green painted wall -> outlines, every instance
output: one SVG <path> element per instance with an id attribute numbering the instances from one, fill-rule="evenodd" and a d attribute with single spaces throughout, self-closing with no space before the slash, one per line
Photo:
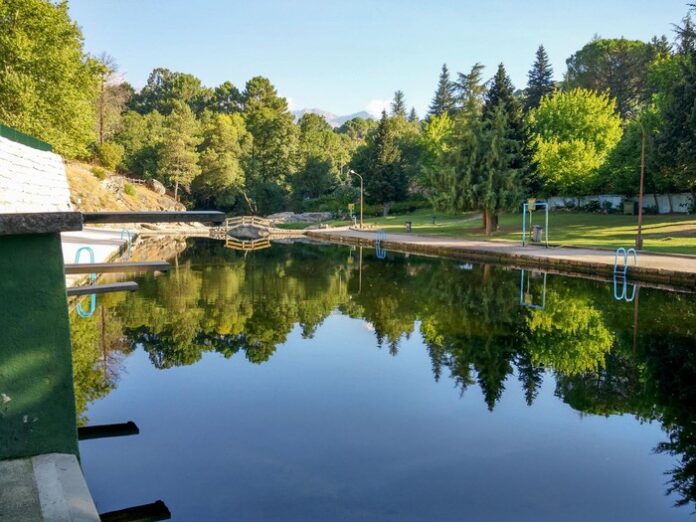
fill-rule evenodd
<path id="1" fill-rule="evenodd" d="M 72 372 L 70 336 L 62 254 L 59 234 L 0 236 L 0 459 L 21 457 L 53 452 L 78 454 L 77 434 Z"/>

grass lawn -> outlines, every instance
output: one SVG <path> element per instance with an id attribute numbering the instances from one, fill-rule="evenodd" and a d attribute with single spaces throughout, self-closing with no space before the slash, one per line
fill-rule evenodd
<path id="1" fill-rule="evenodd" d="M 565 212 L 550 212 L 549 217 L 549 243 L 572 246 L 598 247 L 613 249 L 621 246 L 625 247 L 634 246 L 637 216 L 628 216 L 620 214 L 604 214 Z M 405 221 L 412 221 L 414 233 L 421 234 L 466 237 L 478 239 L 486 239 L 481 226 L 481 221 L 476 212 L 453 215 L 437 215 L 436 225 L 432 225 L 432 211 L 418 211 L 411 214 L 365 219 L 365 224 L 371 224 L 388 232 L 405 232 Z M 696 254 L 696 215 L 644 215 L 643 233 L 644 239 L 644 249 L 656 252 Z M 521 238 L 522 214 L 503 214 L 500 218 L 500 230 L 487 239 L 518 242 Z M 539 213 L 534 216 L 534 223 L 543 225 L 543 213 Z M 330 221 L 330 225 L 348 225 L 347 221 Z M 297 225 L 292 228 L 303 228 L 307 225 Z"/>

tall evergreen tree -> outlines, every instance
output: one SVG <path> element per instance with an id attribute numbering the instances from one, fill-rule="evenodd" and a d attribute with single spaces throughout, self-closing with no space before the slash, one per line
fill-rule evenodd
<path id="1" fill-rule="evenodd" d="M 406 117 L 406 107 L 404 94 L 402 90 L 397 90 L 394 95 L 393 100 L 391 104 L 391 115 L 396 116 Z"/>
<path id="2" fill-rule="evenodd" d="M 248 202 L 252 213 L 260 212 L 267 213 L 281 210 L 286 207 L 290 190 L 289 181 L 296 170 L 298 131 L 293 115 L 289 112 L 286 99 L 279 96 L 275 88 L 268 79 L 261 77 L 254 77 L 246 83 L 243 95 L 245 124 L 253 137 L 252 149 L 246 161 L 245 168 L 251 198 Z"/>
<path id="3" fill-rule="evenodd" d="M 419 120 L 417 113 L 414 107 L 412 107 L 409 113 L 408 117 L 408 121 L 411 122 L 418 122 Z"/>
<path id="4" fill-rule="evenodd" d="M 429 114 L 439 116 L 446 112 L 452 112 L 454 108 L 454 86 L 450 78 L 449 71 L 446 64 L 443 64 L 440 75 L 437 88 L 432 102 L 429 109 Z"/>
<path id="5" fill-rule="evenodd" d="M 484 67 L 482 64 L 477 62 L 467 74 L 458 73 L 458 80 L 455 84 L 457 108 L 460 113 L 470 119 L 480 117 L 482 112 L 486 90 L 485 82 L 482 81 L 482 74 Z"/>
<path id="6" fill-rule="evenodd" d="M 486 95 L 486 99 L 483 110 L 484 119 L 493 119 L 498 107 L 504 111 L 509 142 L 511 146 L 512 162 L 512 167 L 519 172 L 519 179 L 524 185 L 527 191 L 534 193 L 539 189 L 540 182 L 531 166 L 531 158 L 532 154 L 528 146 L 528 132 L 524 117 L 522 105 L 515 93 L 514 87 L 501 62 L 490 84 L 490 87 Z"/>
<path id="7" fill-rule="evenodd" d="M 529 110 L 538 106 L 542 97 L 554 91 L 553 74 L 553 70 L 543 45 L 540 45 L 536 53 L 536 59 L 531 69 L 528 73 L 528 84 L 525 93 L 525 109 Z"/>
<path id="8" fill-rule="evenodd" d="M 469 204 L 473 208 L 478 208 L 483 210 L 485 231 L 488 235 L 497 230 L 498 216 L 501 211 L 514 208 L 520 196 L 518 173 L 515 163 L 518 157 L 518 149 L 522 143 L 513 139 L 507 118 L 507 113 L 502 103 L 494 107 L 492 114 L 485 120 L 478 137 L 479 158 L 469 173 L 469 177 L 465 193 Z"/>
<path id="9" fill-rule="evenodd" d="M 696 28 L 692 20 L 690 13 L 688 13 L 682 20 L 682 25 L 675 25 L 675 30 L 677 34 L 677 52 L 682 55 L 693 54 L 696 49 Z"/>
<path id="10" fill-rule="evenodd" d="M 163 178 L 173 184 L 175 189 L 174 198 L 177 199 L 180 184 L 188 190 L 192 181 L 201 171 L 198 161 L 199 157 L 197 148 L 201 141 L 199 134 L 199 126 L 194 114 L 188 105 L 181 101 L 177 101 L 172 105 L 172 110 L 165 123 L 166 125 L 158 169 Z"/>
<path id="11" fill-rule="evenodd" d="M 366 195 L 369 202 L 381 204 L 384 206 L 384 213 L 387 214 L 391 203 L 405 199 L 408 187 L 408 179 L 402 164 L 401 150 L 398 145 L 395 125 L 395 121 L 387 116 L 386 112 L 383 112 L 372 142 L 369 147 L 367 158 L 367 170 L 364 174 Z"/>

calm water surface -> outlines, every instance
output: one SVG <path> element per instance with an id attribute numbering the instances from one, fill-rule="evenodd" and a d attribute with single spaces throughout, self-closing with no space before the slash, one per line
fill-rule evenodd
<path id="1" fill-rule="evenodd" d="M 140 278 L 138 293 L 102 297 L 92 319 L 71 318 L 79 422 L 93 424 L 136 421 L 140 435 L 80 442 L 81 460 L 100 512 L 164 499 L 176 520 L 303 521 L 501 521 L 648 521 L 693 520 L 696 467 L 696 298 L 641 287 L 632 302 L 615 301 L 611 284 L 390 253 L 382 261 L 369 249 L 311 245 L 280 245 L 244 256 L 212 241 L 196 240 L 173 262 L 171 273 Z"/>

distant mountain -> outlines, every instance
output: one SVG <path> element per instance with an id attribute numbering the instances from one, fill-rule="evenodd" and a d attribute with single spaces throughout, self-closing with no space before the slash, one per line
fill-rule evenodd
<path id="1" fill-rule="evenodd" d="M 327 111 L 315 108 L 307 108 L 299 110 L 291 111 L 298 121 L 304 114 L 309 113 L 316 114 L 323 117 L 333 128 L 338 127 L 347 121 L 357 117 L 368 119 L 375 119 L 375 117 L 366 111 L 362 111 L 347 115 L 336 115 Z"/>

